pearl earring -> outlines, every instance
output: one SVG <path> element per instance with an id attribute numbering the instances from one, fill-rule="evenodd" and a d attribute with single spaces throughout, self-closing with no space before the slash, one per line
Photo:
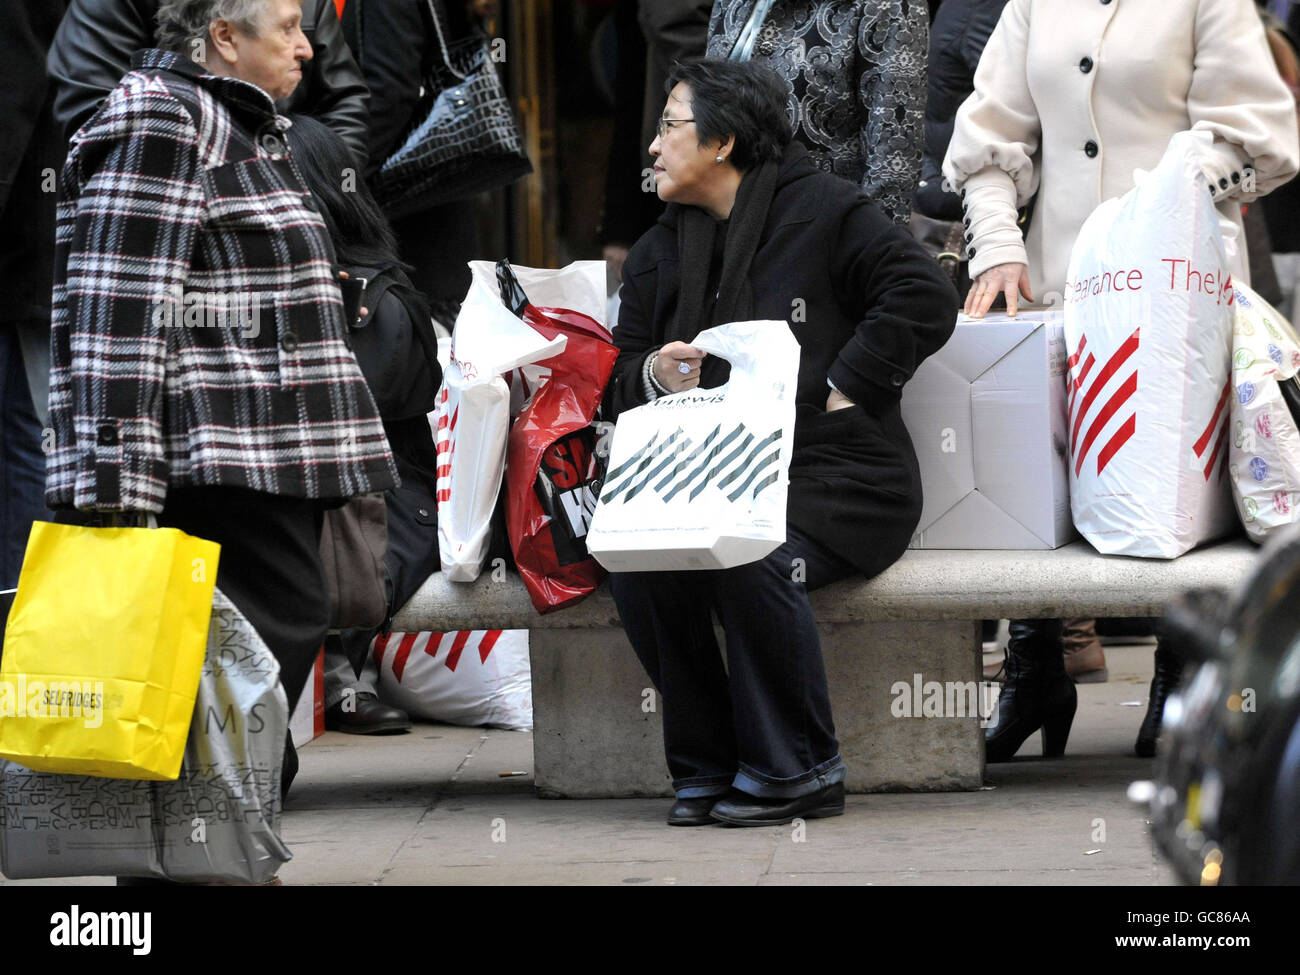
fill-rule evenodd
<path id="1" fill-rule="evenodd" d="M 720 164 L 724 161 L 724 156 L 720 154 L 716 157 L 716 162 Z"/>

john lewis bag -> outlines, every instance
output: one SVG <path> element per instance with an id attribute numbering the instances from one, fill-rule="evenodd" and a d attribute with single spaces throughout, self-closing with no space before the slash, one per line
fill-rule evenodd
<path id="1" fill-rule="evenodd" d="M 1071 507 L 1075 526 L 1101 553 L 1171 559 L 1227 531 L 1234 521 L 1226 477 L 1232 282 L 1220 223 L 1198 162 L 1198 141 L 1208 134 L 1187 132 L 1174 135 L 1159 165 L 1124 196 L 1103 202 L 1084 223 L 1071 254 L 1065 294 L 1068 442 Z"/>
<path id="2" fill-rule="evenodd" d="M 1232 430 L 1229 451 L 1229 470 L 1234 502 L 1247 534 L 1258 543 L 1298 520 L 1297 503 L 1300 499 L 1300 428 L 1296 425 L 1300 407 L 1300 343 L 1293 328 L 1280 314 L 1248 287 L 1237 283 L 1234 289 L 1232 380 L 1233 391 L 1229 399 Z"/>
<path id="3" fill-rule="evenodd" d="M 691 344 L 731 362 L 730 381 L 723 387 L 675 393 L 620 415 L 615 429 L 608 469 L 587 540 L 588 550 L 608 571 L 727 568 L 760 560 L 786 541 L 786 507 L 800 348 L 784 321 L 750 321 L 717 326 L 699 334 Z"/>

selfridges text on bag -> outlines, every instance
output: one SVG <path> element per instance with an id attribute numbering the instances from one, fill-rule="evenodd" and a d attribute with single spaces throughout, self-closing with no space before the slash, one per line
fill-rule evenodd
<path id="1" fill-rule="evenodd" d="M 564 349 L 565 338 L 548 339 L 517 318 L 500 300 L 493 262 L 471 261 L 472 283 L 454 327 L 449 363 L 445 367 L 436 411 L 430 415 L 437 448 L 437 513 L 441 567 L 451 581 L 472 582 L 481 572 L 491 537 L 491 519 L 503 478 L 510 419 L 510 390 L 503 376 L 520 367 L 557 354 Z"/>
<path id="2" fill-rule="evenodd" d="M 10 879 L 97 875 L 143 876 L 182 881 L 266 882 L 291 855 L 279 836 L 281 775 L 289 710 L 279 679 L 279 664 L 247 620 L 219 590 L 214 593 L 207 648 L 179 779 L 168 782 L 109 779 L 35 772 L 13 763 L 0 762 L 0 868 Z"/>
<path id="3" fill-rule="evenodd" d="M 619 352 L 602 322 L 570 307 L 565 288 L 540 288 L 547 279 L 535 280 L 534 290 L 548 292 L 550 305 L 541 306 L 526 293 L 510 265 L 503 261 L 497 268 L 503 299 L 527 324 L 549 338 L 564 336 L 567 340 L 564 351 L 523 370 L 545 370 L 530 385 L 530 393 L 513 422 L 508 441 L 506 479 L 506 522 L 514 562 L 539 614 L 569 606 L 593 592 L 604 578 L 604 570 L 588 553 L 585 542 L 604 472 L 594 419 Z M 596 287 L 603 287 L 604 263 L 587 262 L 597 274 Z M 591 310 L 604 311 L 598 300 Z M 581 293 L 576 293 L 573 304 L 581 303 Z"/>
<path id="4" fill-rule="evenodd" d="M 1226 476 L 1232 283 L 1218 216 L 1197 160 L 1204 133 L 1175 134 L 1158 166 L 1122 197 L 1103 202 L 1084 223 L 1071 254 L 1065 295 L 1071 512 L 1077 529 L 1102 553 L 1171 559 L 1227 531 L 1234 521 Z"/>
<path id="5" fill-rule="evenodd" d="M 1234 502 L 1249 537 L 1260 543 L 1278 531 L 1298 520 L 1297 503 L 1300 498 L 1300 428 L 1296 425 L 1300 410 L 1300 340 L 1289 323 L 1251 289 L 1239 283 L 1234 287 L 1233 320 L 1232 393 L 1229 399 L 1232 429 L 1229 451 L 1229 469 Z"/>
<path id="6" fill-rule="evenodd" d="M 691 343 L 705 352 L 725 358 L 732 364 L 728 384 L 715 389 L 695 389 L 667 396 L 622 414 L 616 426 L 607 473 L 588 537 L 588 551 L 610 571 L 728 568 L 761 559 L 786 541 L 786 507 L 800 348 L 785 322 L 752 321 L 717 326 L 700 333 Z"/>

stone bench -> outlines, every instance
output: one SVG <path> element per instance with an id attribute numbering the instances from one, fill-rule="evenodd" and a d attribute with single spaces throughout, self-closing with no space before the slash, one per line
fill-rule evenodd
<path id="1" fill-rule="evenodd" d="M 894 566 L 871 581 L 846 580 L 821 589 L 810 597 L 819 624 L 837 732 L 848 771 L 846 786 L 850 792 L 975 790 L 983 783 L 984 753 L 981 719 L 967 707 L 981 674 L 979 619 L 1099 616 L 1159 616 L 1168 600 L 1188 588 L 1211 585 L 1234 586 L 1246 578 L 1258 551 L 1243 538 L 1200 549 L 1171 561 L 1104 557 L 1082 540 L 1053 551 L 909 551 Z M 552 797 L 618 797 L 671 795 L 656 696 L 622 630 L 614 603 L 606 587 L 573 608 L 539 617 L 517 576 L 485 573 L 472 584 L 449 583 L 440 573 L 430 578 L 393 621 L 400 631 L 507 628 L 529 628 L 534 712 L 535 781 L 540 795 Z M 940 689 L 945 692 L 945 717 L 906 716 L 923 697 Z"/>

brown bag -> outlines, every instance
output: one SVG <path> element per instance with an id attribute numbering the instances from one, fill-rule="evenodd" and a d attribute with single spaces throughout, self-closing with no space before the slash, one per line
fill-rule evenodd
<path id="1" fill-rule="evenodd" d="M 386 506 L 383 494 L 368 494 L 352 498 L 343 507 L 325 511 L 320 547 L 320 551 L 331 602 L 331 629 L 373 628 L 383 624 L 388 614 L 388 599 L 384 558 L 387 546 Z"/>

